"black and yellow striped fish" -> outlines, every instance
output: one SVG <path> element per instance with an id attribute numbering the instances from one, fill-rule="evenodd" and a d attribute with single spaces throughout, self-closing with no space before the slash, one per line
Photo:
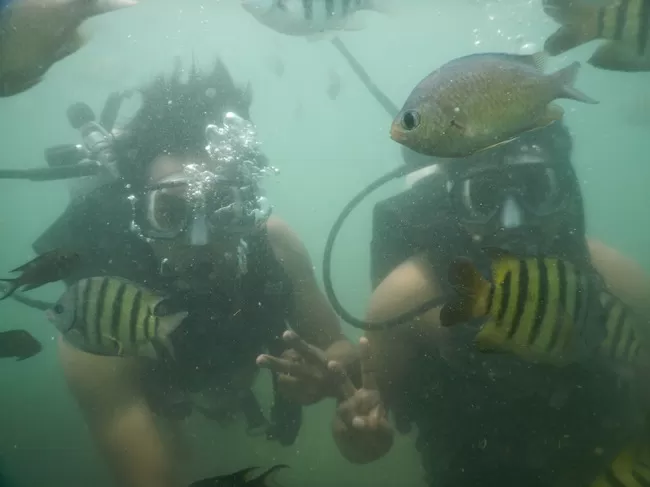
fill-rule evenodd
<path id="1" fill-rule="evenodd" d="M 550 55 L 556 55 L 595 39 L 604 39 L 610 41 L 597 48 L 588 62 L 597 68 L 620 71 L 650 71 L 650 0 L 613 0 L 602 6 L 586 0 L 544 0 L 544 11 L 562 26 L 546 40 L 544 48 Z"/>
<path id="2" fill-rule="evenodd" d="M 187 311 L 163 316 L 156 316 L 156 306 L 165 299 L 142 287 L 124 279 L 115 277 L 93 277 L 79 281 L 67 289 L 48 314 L 50 319 L 70 343 L 87 352 L 104 355 L 129 356 L 142 355 L 155 356 L 152 341 L 162 344 L 172 353 L 171 347 L 165 338 L 178 327 L 187 315 Z"/>
<path id="3" fill-rule="evenodd" d="M 646 487 L 650 486 L 650 445 L 647 438 L 645 441 L 634 442 L 620 452 L 606 469 L 594 480 L 587 485 L 590 487 Z"/>
<path id="4" fill-rule="evenodd" d="M 648 358 L 647 349 L 639 338 L 637 330 L 641 323 L 638 317 L 621 300 L 610 294 L 603 291 L 600 298 L 606 319 L 606 337 L 600 347 L 600 352 L 603 357 L 617 364 L 634 368 L 648 365 Z"/>
<path id="5" fill-rule="evenodd" d="M 475 342 L 479 350 L 486 352 L 510 352 L 528 361 L 563 366 L 581 360 L 587 352 L 595 354 L 605 338 L 605 328 L 598 286 L 591 273 L 580 271 L 570 263 L 552 258 L 518 258 L 503 254 L 492 259 L 491 268 L 493 283 L 484 278 L 472 262 L 467 259 L 456 259 L 450 267 L 449 279 L 457 294 L 442 308 L 440 317 L 442 326 L 464 323 L 476 318 L 488 318 L 476 336 Z"/>

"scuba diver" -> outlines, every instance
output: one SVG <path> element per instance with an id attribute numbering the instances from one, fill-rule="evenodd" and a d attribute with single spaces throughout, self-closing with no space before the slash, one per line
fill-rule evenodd
<path id="1" fill-rule="evenodd" d="M 32 245 L 39 255 L 56 248 L 74 248 L 84 256 L 83 264 L 64 280 L 67 287 L 90 276 L 117 276 L 137 283 L 171 298 L 164 302 L 170 313 L 177 307 L 190 314 L 170 336 L 174 356 L 162 353 L 154 360 L 96 355 L 75 347 L 62 336 L 58 347 L 67 383 L 78 402 L 95 439 L 122 485 L 141 487 L 175 485 L 175 461 L 162 441 L 154 420 L 156 415 L 166 418 L 172 426 L 195 410 L 219 421 L 242 411 L 251 433 L 262 433 L 286 446 L 293 444 L 300 428 L 302 406 L 334 394 L 327 377 L 307 365 L 293 349 L 307 346 L 290 328 L 324 351 L 329 358 L 346 363 L 354 361 L 354 346 L 343 336 L 338 319 L 317 285 L 311 262 L 303 243 L 285 222 L 271 213 L 271 207 L 261 193 L 259 180 L 273 170 L 260 150 L 249 114 L 251 91 L 237 88 L 224 65 L 219 61 L 212 72 L 200 72 L 193 66 L 186 82 L 179 64 L 168 79 L 162 76 L 139 90 L 143 103 L 128 124 L 114 129 L 121 99 L 134 93 L 112 95 L 98 123 L 89 107 L 79 103 L 69 110 L 70 121 L 82 133 L 84 145 L 62 146 L 47 151 L 50 167 L 31 174 L 6 172 L 5 177 L 44 179 L 71 178 L 72 199 L 65 211 Z M 267 421 L 251 387 L 259 369 L 255 359 L 262 353 L 292 367 L 295 375 L 273 373 L 274 401 Z"/>
<path id="2" fill-rule="evenodd" d="M 342 384 L 332 435 L 345 459 L 361 465 L 378 459 L 390 450 L 395 436 L 387 414 L 392 412 L 397 431 L 407 432 L 414 423 L 418 429 L 417 443 L 428 484 L 443 487 L 477 487 L 487 485 L 549 487 L 646 485 L 648 474 L 637 476 L 639 460 L 633 457 L 643 422 L 639 385 L 648 382 L 640 377 L 623 381 L 615 370 L 593 370 L 572 366 L 561 368 L 527 362 L 509 354 L 485 354 L 472 347 L 476 329 L 471 327 L 441 328 L 439 308 L 433 308 L 407 323 L 382 330 L 369 330 L 360 342 L 361 381 L 350 380 L 336 363 L 329 365 L 340 372 Z M 646 297 L 650 296 L 650 280 L 633 261 L 586 235 L 584 210 L 579 184 L 571 159 L 573 140 L 561 121 L 542 130 L 526 134 L 512 142 L 452 163 L 433 166 L 405 192 L 377 203 L 374 209 L 371 261 L 373 291 L 366 317 L 366 323 L 385 322 L 450 291 L 447 274 L 451 260 L 462 255 L 481 263 L 483 248 L 502 249 L 516 255 L 551 255 L 596 270 L 612 294 L 646 317 L 650 316 Z M 631 484 L 619 481 L 631 476 L 644 482 Z M 406 164 L 422 167 L 427 162 L 420 158 Z"/>

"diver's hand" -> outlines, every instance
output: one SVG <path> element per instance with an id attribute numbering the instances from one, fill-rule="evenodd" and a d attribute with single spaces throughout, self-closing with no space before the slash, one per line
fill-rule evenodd
<path id="1" fill-rule="evenodd" d="M 336 373 L 328 368 L 328 360 L 325 352 L 318 348 L 309 344 L 303 340 L 293 331 L 286 331 L 283 335 L 283 339 L 291 348 L 287 350 L 279 357 L 268 355 L 261 355 L 257 357 L 257 365 L 278 373 L 278 386 L 281 393 L 290 400 L 305 405 L 313 404 L 326 397 L 335 397 L 338 392 L 337 388 L 339 379 Z"/>
<path id="2" fill-rule="evenodd" d="M 387 415 L 380 396 L 374 371 L 370 367 L 370 353 L 368 340 L 364 337 L 360 339 L 360 351 L 362 375 L 362 386 L 357 390 L 341 365 L 333 361 L 329 363 L 329 368 L 339 376 L 340 392 L 340 400 L 332 426 L 334 439 L 342 454 L 350 461 L 354 463 L 365 463 L 373 461 L 379 458 L 389 451 L 393 442 L 394 432 L 387 419 Z"/>

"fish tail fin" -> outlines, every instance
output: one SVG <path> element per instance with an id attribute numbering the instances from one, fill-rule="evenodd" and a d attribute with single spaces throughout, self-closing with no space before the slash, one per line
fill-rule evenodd
<path id="1" fill-rule="evenodd" d="M 160 317 L 160 326 L 159 333 L 160 337 L 166 337 L 179 327 L 183 320 L 188 316 L 188 312 L 184 311 L 183 311 L 165 316 Z"/>
<path id="2" fill-rule="evenodd" d="M 272 477 L 273 474 L 279 470 L 289 468 L 289 466 L 285 464 L 280 464 L 272 467 L 267 470 L 258 477 L 254 482 L 261 487 L 271 487 L 268 482 Z"/>
<path id="3" fill-rule="evenodd" d="M 559 97 L 564 98 L 571 99 L 585 103 L 592 104 L 598 104 L 599 102 L 583 93 L 573 86 L 576 80 L 579 70 L 581 66 L 580 62 L 577 61 L 551 75 L 557 80 L 558 85 L 560 88 L 560 93 Z"/>
<path id="4" fill-rule="evenodd" d="M 481 274 L 472 261 L 464 258 L 460 258 L 453 261 L 449 269 L 449 281 L 451 285 L 457 292 L 457 296 L 453 298 L 443 306 L 440 316 L 441 325 L 446 327 L 465 322 L 475 317 L 475 304 L 480 295 L 490 288 L 491 285 Z"/>

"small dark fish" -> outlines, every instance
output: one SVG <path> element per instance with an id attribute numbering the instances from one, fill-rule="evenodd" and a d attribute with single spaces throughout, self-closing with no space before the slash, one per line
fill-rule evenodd
<path id="1" fill-rule="evenodd" d="M 337 99 L 341 91 L 341 80 L 339 74 L 333 69 L 329 71 L 329 77 L 327 89 L 327 94 L 330 99 L 333 100 Z"/>
<path id="2" fill-rule="evenodd" d="M 592 353 L 597 354 L 607 335 L 604 312 L 595 280 L 587 273 L 581 271 L 570 263 L 553 258 L 534 257 L 520 258 L 495 251 L 491 267 L 492 275 L 490 280 L 485 279 L 471 261 L 466 259 L 457 259 L 450 265 L 449 280 L 458 294 L 443 307 L 440 317 L 443 327 L 464 323 L 476 318 L 486 319 L 475 339 L 476 346 L 483 352 L 510 352 L 528 361 L 562 366 L 579 361 Z"/>
<path id="3" fill-rule="evenodd" d="M 11 330 L 4 332 L 0 332 L 0 358 L 10 358 L 15 357 L 20 361 L 31 357 L 39 353 L 42 349 L 40 342 L 34 338 L 31 334 L 24 330 Z"/>
<path id="4" fill-rule="evenodd" d="M 191 484 L 190 487 L 242 487 L 246 486 L 251 487 L 265 487 L 270 486 L 266 481 L 273 473 L 281 469 L 289 468 L 288 465 L 281 464 L 272 467 L 257 477 L 252 476 L 252 471 L 259 467 L 250 467 L 231 474 L 209 478 L 197 481 Z"/>
<path id="5" fill-rule="evenodd" d="M 28 291 L 39 287 L 46 284 L 64 279 L 70 275 L 81 262 L 81 257 L 78 252 L 64 249 L 58 249 L 43 254 L 10 272 L 22 272 L 19 277 L 11 279 L 0 279 L 0 282 L 6 282 L 10 283 L 9 289 L 0 299 L 1 300 L 5 299 L 12 295 L 17 289 L 23 287 L 22 291 Z"/>
<path id="6" fill-rule="evenodd" d="M 600 69 L 628 72 L 650 71 L 650 0 L 616 0 L 596 2 L 588 0 L 544 0 L 543 4 L 544 12 L 562 26 L 546 40 L 544 48 L 550 55 L 558 55 L 595 39 L 604 39 L 608 41 L 597 48 L 588 63 Z"/>
<path id="7" fill-rule="evenodd" d="M 391 139 L 421 154 L 446 158 L 464 157 L 508 142 L 527 132 L 545 127 L 563 118 L 563 108 L 550 102 L 560 98 L 572 99 L 585 103 L 599 103 L 573 87 L 580 65 L 576 62 L 551 74 L 544 74 L 543 69 L 545 54 L 521 55 L 502 53 L 480 53 L 466 56 L 452 60 L 427 76 L 414 89 L 391 125 Z"/>

